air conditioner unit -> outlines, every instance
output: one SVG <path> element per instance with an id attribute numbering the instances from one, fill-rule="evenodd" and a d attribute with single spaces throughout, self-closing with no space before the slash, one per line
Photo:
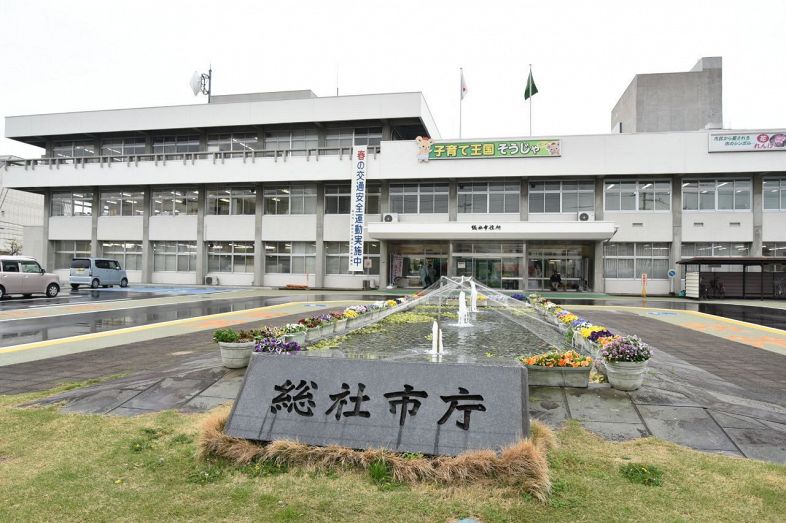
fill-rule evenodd
<path id="1" fill-rule="evenodd" d="M 585 222 L 594 221 L 595 217 L 594 213 L 588 212 L 579 212 L 577 217 L 579 222 Z"/>
<path id="2" fill-rule="evenodd" d="M 382 221 L 386 223 L 394 223 L 399 221 L 399 214 L 397 213 L 384 213 L 382 216 Z"/>
<path id="3" fill-rule="evenodd" d="M 205 276 L 204 281 L 205 285 L 218 285 L 218 278 L 214 276 Z"/>

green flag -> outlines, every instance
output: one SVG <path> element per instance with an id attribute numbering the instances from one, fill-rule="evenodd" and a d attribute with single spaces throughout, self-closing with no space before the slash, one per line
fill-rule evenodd
<path id="1" fill-rule="evenodd" d="M 536 94 L 538 90 L 534 82 L 533 76 L 531 70 L 530 70 L 524 95 L 524 99 L 525 101 Z"/>

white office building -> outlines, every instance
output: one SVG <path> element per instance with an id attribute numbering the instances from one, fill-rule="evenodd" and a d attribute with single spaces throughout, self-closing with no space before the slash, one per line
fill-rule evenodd
<path id="1" fill-rule="evenodd" d="M 666 294 L 680 289 L 680 278 L 668 274 L 684 256 L 768 255 L 786 252 L 786 135 L 778 130 L 717 130 L 523 138 L 443 140 L 423 96 L 418 92 L 317 98 L 311 91 L 213 97 L 209 104 L 6 117 L 5 137 L 42 147 L 42 158 L 8 161 L 2 174 L 7 187 L 44 195 L 43 264 L 66 279 L 72 256 L 97 255 L 116 258 L 128 271 L 132 282 L 277 286 L 302 285 L 318 288 L 360 288 L 364 285 L 418 287 L 441 275 L 470 275 L 492 287 L 523 290 L 548 289 L 552 275 L 559 272 L 563 288 L 618 293 L 640 293 L 642 274 L 646 274 L 648 294 Z M 349 234 L 357 207 L 351 195 L 357 166 L 352 149 L 366 146 L 364 212 L 360 238 Z M 347 270 L 357 258 L 349 242 L 363 240 L 362 273 Z"/>

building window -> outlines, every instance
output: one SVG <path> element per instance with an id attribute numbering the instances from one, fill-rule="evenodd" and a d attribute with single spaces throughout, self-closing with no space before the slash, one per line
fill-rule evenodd
<path id="1" fill-rule="evenodd" d="M 356 128 L 354 131 L 354 145 L 380 146 L 382 135 L 382 127 L 372 127 L 370 128 Z"/>
<path id="2" fill-rule="evenodd" d="M 348 271 L 349 261 L 349 242 L 325 242 L 325 273 L 333 275 L 346 274 L 361 274 L 356 272 L 351 273 Z M 371 268 L 364 270 L 364 273 L 378 275 L 380 270 L 380 246 L 379 242 L 366 241 L 364 244 L 364 259 L 371 260 Z"/>
<path id="3" fill-rule="evenodd" d="M 346 148 L 351 148 L 354 143 L 354 129 L 350 128 L 332 128 L 326 130 L 325 141 L 326 147 L 331 149 Z"/>
<path id="4" fill-rule="evenodd" d="M 207 251 L 208 257 L 208 272 L 239 272 L 254 273 L 254 242 L 209 242 Z"/>
<path id="5" fill-rule="evenodd" d="M 765 210 L 775 210 L 786 211 L 786 178 L 780 179 L 765 179 L 763 182 L 763 204 Z"/>
<path id="6" fill-rule="evenodd" d="M 351 207 L 351 188 L 349 184 L 325 185 L 325 214 L 349 214 Z M 380 185 L 375 183 L 368 183 L 366 187 L 366 197 L 365 214 L 379 214 Z"/>
<path id="7" fill-rule="evenodd" d="M 151 195 L 152 211 L 155 216 L 198 215 L 198 201 L 199 195 L 198 190 L 178 189 L 166 190 L 153 191 Z"/>
<path id="8" fill-rule="evenodd" d="M 292 155 L 297 156 L 301 156 L 305 155 L 307 150 L 313 151 L 317 149 L 318 145 L 318 132 L 314 129 L 293 129 L 291 132 L 291 143 Z"/>
<path id="9" fill-rule="evenodd" d="M 604 193 L 605 199 L 605 210 L 610 211 L 669 211 L 671 207 L 671 185 L 670 181 L 656 180 L 630 181 L 617 180 L 606 180 Z"/>
<path id="10" fill-rule="evenodd" d="M 315 214 L 316 210 L 316 187 L 312 185 L 287 185 L 289 186 L 265 187 L 264 192 L 264 213 L 270 215 L 284 215 L 291 214 L 295 215 L 308 214 Z"/>
<path id="11" fill-rule="evenodd" d="M 132 155 L 139 155 L 145 153 L 145 138 L 117 138 L 103 142 L 101 148 L 101 156 Z"/>
<path id="12" fill-rule="evenodd" d="M 96 149 L 95 144 L 91 143 L 73 142 L 61 142 L 53 144 L 53 157 L 58 158 L 87 157 L 96 156 Z"/>
<path id="13" fill-rule="evenodd" d="M 763 256 L 769 256 L 782 257 L 786 256 L 786 242 L 765 242 L 762 247 L 762 252 Z"/>
<path id="14" fill-rule="evenodd" d="M 315 274 L 316 242 L 265 242 L 264 246 L 265 250 L 265 273 L 293 274 Z"/>
<path id="15" fill-rule="evenodd" d="M 251 215 L 255 214 L 256 202 L 256 192 L 254 189 L 232 188 L 231 189 L 213 190 L 207 191 L 207 214 L 212 215 Z"/>
<path id="16" fill-rule="evenodd" d="M 100 196 L 101 216 L 140 216 L 144 214 L 144 192 L 101 192 Z"/>
<path id="17" fill-rule="evenodd" d="M 682 243 L 681 254 L 681 258 L 704 257 L 718 257 L 741 256 L 749 256 L 751 244 L 743 242 L 702 242 L 698 243 Z"/>
<path id="18" fill-rule="evenodd" d="M 55 240 L 53 244 L 55 255 L 55 269 L 70 269 L 73 258 L 78 257 L 89 257 L 91 254 L 91 240 Z"/>
<path id="19" fill-rule="evenodd" d="M 92 216 L 92 206 L 93 192 L 70 192 L 68 193 L 53 193 L 51 204 L 51 216 Z"/>
<path id="20" fill-rule="evenodd" d="M 581 211 L 594 212 L 594 181 L 590 180 L 583 181 L 555 181 L 529 182 L 529 213 L 575 213 Z"/>
<path id="21" fill-rule="evenodd" d="M 106 241 L 101 243 L 101 256 L 115 259 L 120 263 L 121 267 L 127 270 L 142 270 L 142 243 L 134 241 Z"/>
<path id="22" fill-rule="evenodd" d="M 682 185 L 683 195 L 683 210 L 691 210 L 709 211 L 718 210 L 751 210 L 751 179 L 721 179 L 719 180 L 685 180 Z"/>
<path id="23" fill-rule="evenodd" d="M 195 272 L 197 259 L 196 242 L 164 241 L 152 242 L 154 257 L 154 272 Z"/>
<path id="24" fill-rule="evenodd" d="M 458 212 L 479 214 L 488 213 L 519 213 L 520 182 L 486 182 L 464 183 L 459 182 L 458 187 Z"/>
<path id="25" fill-rule="evenodd" d="M 667 279 L 670 255 L 670 243 L 607 243 L 604 248 L 604 277 L 609 278 L 623 279 L 628 278 L 636 279 L 641 277 L 645 272 L 649 279 Z"/>
<path id="26" fill-rule="evenodd" d="M 257 134 L 251 133 L 233 133 L 231 134 L 224 134 L 208 135 L 208 152 L 250 151 L 261 149 Z"/>
<path id="27" fill-rule="evenodd" d="M 291 147 L 291 134 L 290 130 L 278 130 L 274 131 L 267 131 L 264 133 L 265 139 L 264 148 L 267 150 L 289 150 Z"/>
<path id="28" fill-rule="evenodd" d="M 445 183 L 423 183 L 419 184 L 391 184 L 389 199 L 391 212 L 398 213 L 427 214 L 438 213 L 448 213 L 449 184 Z"/>
<path id="29" fill-rule="evenodd" d="M 168 154 L 177 153 L 200 152 L 200 143 L 199 136 L 193 135 L 187 136 L 161 136 L 153 138 L 153 152 L 156 154 Z"/>

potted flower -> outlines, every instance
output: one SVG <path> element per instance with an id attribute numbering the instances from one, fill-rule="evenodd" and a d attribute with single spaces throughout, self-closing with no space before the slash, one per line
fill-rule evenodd
<path id="1" fill-rule="evenodd" d="M 289 342 L 294 341 L 301 345 L 305 344 L 307 327 L 305 325 L 297 323 L 291 323 L 281 327 L 280 332 L 284 342 Z"/>
<path id="2" fill-rule="evenodd" d="M 305 341 L 310 342 L 314 341 L 322 337 L 322 320 L 318 317 L 309 317 L 305 318 L 301 318 L 297 323 L 306 327 L 306 332 Z"/>
<path id="3" fill-rule="evenodd" d="M 294 341 L 284 341 L 280 338 L 270 337 L 267 337 L 258 339 L 252 352 L 261 353 L 272 353 L 277 354 L 297 352 L 305 350 L 301 345 Z"/>
<path id="4" fill-rule="evenodd" d="M 621 390 L 631 391 L 637 389 L 642 385 L 645 371 L 649 360 L 652 355 L 652 349 L 637 336 L 622 336 L 607 342 L 600 351 L 605 364 L 608 379 L 612 387 Z"/>
<path id="5" fill-rule="evenodd" d="M 321 324 L 320 331 L 321 329 L 321 336 L 324 337 L 332 336 L 335 330 L 335 318 L 330 314 L 323 314 L 318 317 Z"/>
<path id="6" fill-rule="evenodd" d="M 519 358 L 521 362 L 527 367 L 528 375 L 528 385 L 537 386 L 588 387 L 590 373 L 593 361 L 591 357 L 582 355 L 572 350 L 562 351 L 556 350 L 532 356 Z"/>
<path id="7" fill-rule="evenodd" d="M 346 321 L 346 330 L 352 330 L 360 327 L 360 313 L 353 309 L 348 308 L 344 311 L 343 316 Z"/>
<path id="8" fill-rule="evenodd" d="M 344 316 L 344 312 L 333 312 L 329 314 L 332 316 L 334 325 L 334 333 L 338 335 L 344 333 L 347 327 L 347 320 Z"/>
<path id="9" fill-rule="evenodd" d="M 236 331 L 230 328 L 225 328 L 214 331 L 213 340 L 218 343 L 221 357 L 222 365 L 228 368 L 242 368 L 247 366 L 252 352 L 255 346 L 254 333 L 247 331 Z"/>

